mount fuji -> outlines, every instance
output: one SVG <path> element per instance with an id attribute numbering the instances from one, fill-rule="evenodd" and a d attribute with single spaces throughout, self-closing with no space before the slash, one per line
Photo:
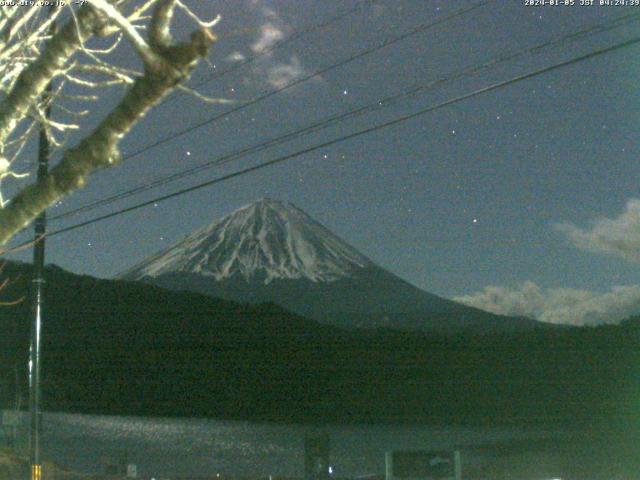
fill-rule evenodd
<path id="1" fill-rule="evenodd" d="M 540 327 L 541 323 L 530 319 L 499 316 L 460 304 L 421 290 L 379 266 L 291 203 L 263 199 L 239 209 L 224 218 L 198 230 L 180 242 L 144 260 L 119 276 L 123 280 L 137 280 L 174 290 L 189 290 L 243 303 L 274 302 L 298 314 L 321 322 L 344 327 L 371 328 L 384 327 L 442 333 L 500 333 Z"/>

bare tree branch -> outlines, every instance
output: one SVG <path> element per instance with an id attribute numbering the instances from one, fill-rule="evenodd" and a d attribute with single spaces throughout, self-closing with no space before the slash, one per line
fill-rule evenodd
<path id="1" fill-rule="evenodd" d="M 189 42 L 173 44 L 170 29 L 170 24 L 176 4 L 176 0 L 162 0 L 157 3 L 150 22 L 149 42 L 144 44 L 152 51 L 152 55 L 146 56 L 139 51 L 145 64 L 144 74 L 136 79 L 121 101 L 94 130 L 75 147 L 66 151 L 61 161 L 51 171 L 49 175 L 26 187 L 11 200 L 0 212 L 0 245 L 4 244 L 15 234 L 31 222 L 38 214 L 64 196 L 85 185 L 88 176 L 96 170 L 114 165 L 120 161 L 119 144 L 122 139 L 145 114 L 165 96 L 187 79 L 199 60 L 206 55 L 215 38 L 207 28 L 201 28 L 193 33 Z M 78 14 L 78 27 L 87 31 L 81 32 L 72 28 L 62 34 L 56 34 L 43 54 L 47 60 L 38 59 L 36 68 L 29 67 L 27 78 L 44 84 L 63 68 L 72 53 L 81 48 L 83 37 L 99 24 L 93 11 L 83 9 L 82 16 Z M 0 143 L 18 121 L 24 117 L 39 93 L 39 88 L 31 87 L 28 94 L 15 95 L 10 104 L 13 108 L 13 115 L 0 116 Z M 121 22 L 128 22 L 125 17 L 118 17 L 116 24 L 122 27 Z M 109 16 L 110 9 L 106 8 L 102 12 Z M 95 0 L 97 4 L 104 6 L 103 0 Z"/>
<path id="2" fill-rule="evenodd" d="M 36 60 L 23 70 L 9 94 L 0 104 L 0 152 L 2 152 L 2 146 L 21 120 L 27 116 L 29 110 L 38 100 L 51 80 L 60 72 L 71 57 L 81 46 L 83 40 L 93 34 L 104 21 L 90 6 L 81 8 L 77 17 L 77 23 L 71 20 L 57 33 L 51 38 L 46 47 Z"/>
<path id="3" fill-rule="evenodd" d="M 93 5 L 113 21 L 122 31 L 134 47 L 139 55 L 146 64 L 152 64 L 162 61 L 137 31 L 131 22 L 126 18 L 112 5 L 105 0 L 90 0 Z"/>

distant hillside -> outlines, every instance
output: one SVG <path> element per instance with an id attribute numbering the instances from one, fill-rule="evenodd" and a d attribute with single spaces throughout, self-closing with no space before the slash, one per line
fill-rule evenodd
<path id="1" fill-rule="evenodd" d="M 390 330 L 345 330 L 304 319 L 272 304 L 242 305 L 187 292 L 173 292 L 140 283 L 104 280 L 71 274 L 55 267 L 47 268 L 44 319 L 44 401 L 46 410 L 94 413 L 216 417 L 287 421 L 479 423 L 525 423 L 590 422 L 624 420 L 638 414 L 640 391 L 640 319 L 617 326 L 485 336 L 446 337 Z M 24 375 L 28 350 L 28 303 L 0 307 L 0 402 L 8 407 L 14 399 L 13 365 L 17 360 Z M 1 293 L 4 301 L 24 295 L 30 283 L 26 266 L 9 263 L 4 274 L 20 280 Z M 26 391 L 23 375 L 21 389 Z"/>

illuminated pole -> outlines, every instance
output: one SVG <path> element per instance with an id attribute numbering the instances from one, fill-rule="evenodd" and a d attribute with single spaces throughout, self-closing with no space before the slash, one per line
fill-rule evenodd
<path id="1" fill-rule="evenodd" d="M 41 480 L 40 442 L 41 426 L 41 390 L 40 386 L 41 364 L 42 312 L 43 300 L 43 288 L 44 280 L 43 276 L 45 249 L 46 213 L 42 212 L 35 220 L 35 232 L 33 258 L 32 310 L 33 315 L 31 333 L 29 371 L 29 389 L 30 435 L 29 440 L 30 450 L 31 480 Z M 38 181 L 48 174 L 49 144 L 44 127 L 41 127 L 39 140 L 38 169 L 37 175 Z M 47 117 L 49 112 L 47 107 Z"/>
<path id="2" fill-rule="evenodd" d="M 33 316 L 31 331 L 29 370 L 29 402 L 30 424 L 29 436 L 31 475 L 31 480 L 41 480 L 40 444 L 41 422 L 41 390 L 40 386 L 41 360 L 42 315 L 43 297 L 43 288 L 44 280 L 43 276 L 45 249 L 46 213 L 42 212 L 36 219 L 33 258 L 32 312 Z M 48 162 L 49 146 L 44 127 L 41 127 L 39 143 L 38 168 L 38 179 L 44 178 L 48 171 Z"/>
<path id="3" fill-rule="evenodd" d="M 42 318 L 43 295 L 46 222 L 46 211 L 44 211 L 35 219 L 33 261 L 32 310 L 32 320 L 30 344 L 29 373 L 29 416 L 30 420 L 29 435 L 30 465 L 30 480 L 42 480 L 42 467 L 40 445 L 42 419 L 41 408 L 41 360 Z M 41 181 L 48 173 L 48 163 L 50 146 L 46 133 L 45 125 L 41 125 L 39 135 L 37 181 Z M 51 84 L 49 84 L 44 95 L 45 102 L 50 102 Z M 45 119 L 50 118 L 51 108 L 50 104 L 45 107 Z"/>

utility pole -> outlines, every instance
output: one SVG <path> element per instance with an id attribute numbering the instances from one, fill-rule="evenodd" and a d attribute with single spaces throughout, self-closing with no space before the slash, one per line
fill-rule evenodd
<path id="1" fill-rule="evenodd" d="M 46 211 L 44 211 L 35 219 L 34 232 L 32 291 L 32 320 L 30 342 L 29 371 L 29 440 L 30 462 L 30 480 L 42 480 L 42 466 L 40 446 L 42 418 L 41 407 L 41 359 L 43 295 L 46 222 Z M 41 123 L 39 133 L 37 181 L 41 181 L 48 173 L 48 165 L 50 149 L 45 126 Z M 43 96 L 43 101 L 47 103 L 45 107 L 45 121 L 51 116 L 51 98 L 52 86 L 50 82 Z M 51 34 L 55 32 L 55 25 L 53 22 L 50 29 Z"/>
<path id="2" fill-rule="evenodd" d="M 40 455 L 40 442 L 42 418 L 41 411 L 41 353 L 43 290 L 45 280 L 43 275 L 45 251 L 46 217 L 44 210 L 35 220 L 35 228 L 33 258 L 32 311 L 32 320 L 30 346 L 29 375 L 29 406 L 30 420 L 29 439 L 31 474 L 31 480 L 42 480 L 42 465 Z M 49 143 L 47 137 L 45 127 L 41 125 L 39 136 L 37 180 L 42 180 L 48 173 Z M 45 115 L 47 119 L 50 114 L 50 106 L 46 106 Z M 51 91 L 50 85 L 47 90 L 48 95 Z"/>

